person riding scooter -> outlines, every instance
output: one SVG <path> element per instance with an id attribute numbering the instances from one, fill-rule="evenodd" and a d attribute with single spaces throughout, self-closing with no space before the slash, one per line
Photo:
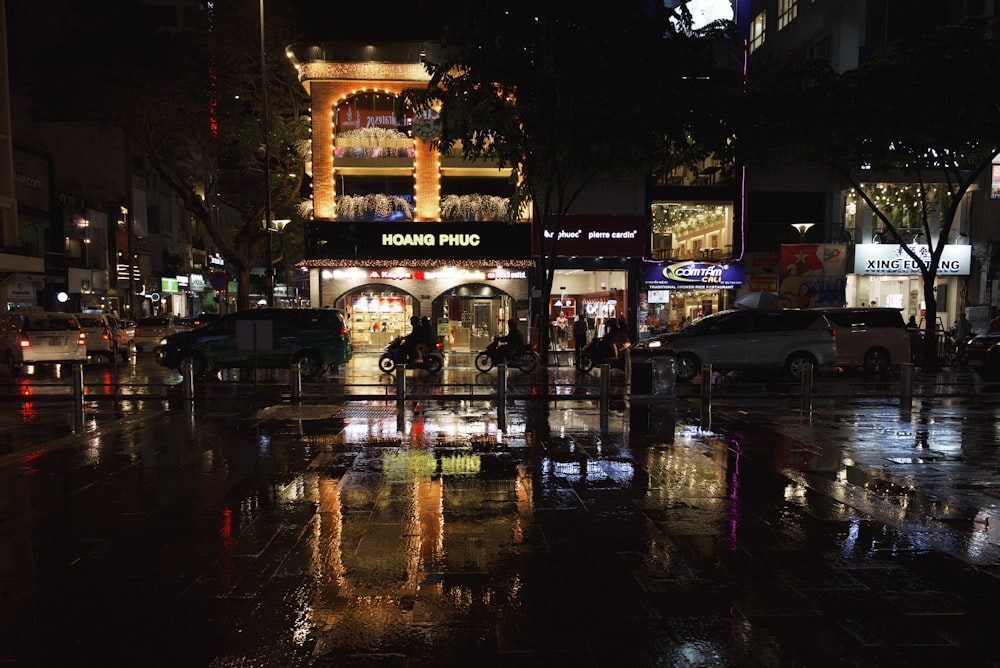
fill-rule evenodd
<path id="1" fill-rule="evenodd" d="M 508 332 L 506 336 L 498 336 L 493 339 L 499 343 L 496 353 L 496 359 L 500 362 L 506 362 L 510 357 L 514 351 L 521 347 L 524 343 L 522 335 L 518 328 L 518 321 L 512 318 L 507 321 L 508 327 Z"/>

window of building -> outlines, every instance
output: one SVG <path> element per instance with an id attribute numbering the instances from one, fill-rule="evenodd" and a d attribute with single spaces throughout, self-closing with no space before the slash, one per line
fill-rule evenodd
<path id="1" fill-rule="evenodd" d="M 813 60 L 819 60 L 827 62 L 831 62 L 832 56 L 832 40 L 830 35 L 826 34 L 815 41 L 809 48 L 809 57 Z"/>
<path id="2" fill-rule="evenodd" d="M 765 39 L 766 19 L 766 10 L 755 16 L 750 25 L 749 46 L 749 51 L 752 53 L 764 44 Z"/>
<path id="3" fill-rule="evenodd" d="M 778 19 L 777 24 L 778 30 L 782 29 L 797 17 L 797 4 L 798 0 L 778 0 Z"/>
<path id="4" fill-rule="evenodd" d="M 733 232 L 733 207 L 731 202 L 659 201 L 652 204 L 652 231 L 650 245 L 652 257 L 659 260 L 678 259 L 688 259 L 702 249 L 712 248 L 714 258 L 731 257 Z"/>

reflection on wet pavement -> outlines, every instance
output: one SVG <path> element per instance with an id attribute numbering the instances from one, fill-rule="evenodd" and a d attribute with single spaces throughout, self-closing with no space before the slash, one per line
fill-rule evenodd
<path id="1" fill-rule="evenodd" d="M 908 416 L 880 405 L 830 403 L 810 412 L 743 405 L 713 411 L 684 403 L 620 403 L 602 412 L 594 401 L 511 402 L 501 429 L 497 407 L 490 401 L 417 401 L 402 413 L 386 402 L 259 403 L 221 397 L 198 409 L 154 402 L 141 411 L 89 409 L 81 429 L 50 411 L 23 421 L 43 449 L 10 449 L 2 473 L 3 604 L 0 631 L 0 660 L 28 665 L 259 666 L 563 666 L 996 665 L 990 639 L 998 557 L 991 481 L 1000 461 L 982 433 L 994 418 L 942 407 Z"/>

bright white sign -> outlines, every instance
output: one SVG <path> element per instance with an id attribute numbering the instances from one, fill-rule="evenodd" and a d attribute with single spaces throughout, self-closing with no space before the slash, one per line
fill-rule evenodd
<path id="1" fill-rule="evenodd" d="M 899 245 L 887 244 L 860 244 L 855 246 L 854 274 L 870 275 L 920 274 L 919 264 Z M 969 275 L 971 270 L 971 245 L 945 245 L 937 272 L 939 276 L 959 275 Z M 931 255 L 929 247 L 924 244 L 913 244 L 909 246 L 925 264 L 929 264 Z"/>

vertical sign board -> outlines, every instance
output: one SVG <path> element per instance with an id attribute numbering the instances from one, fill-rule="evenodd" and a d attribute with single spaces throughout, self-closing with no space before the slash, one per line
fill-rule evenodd
<path id="1" fill-rule="evenodd" d="M 236 325 L 236 346 L 238 350 L 249 350 L 256 351 L 273 349 L 273 321 L 261 319 L 259 320 L 237 320 Z"/>

